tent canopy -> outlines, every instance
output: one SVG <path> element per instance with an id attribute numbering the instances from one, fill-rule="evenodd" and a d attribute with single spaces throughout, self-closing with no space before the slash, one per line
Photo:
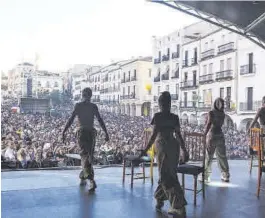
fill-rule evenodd
<path id="1" fill-rule="evenodd" d="M 237 33 L 244 36 L 265 49 L 265 1 L 190 1 L 156 0 L 149 0 L 155 3 L 159 3 L 193 16 L 216 25 L 229 30 Z"/>

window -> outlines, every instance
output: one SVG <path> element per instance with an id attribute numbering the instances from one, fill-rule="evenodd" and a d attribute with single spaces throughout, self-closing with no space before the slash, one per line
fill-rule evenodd
<path id="1" fill-rule="evenodd" d="M 39 80 L 38 82 L 38 86 L 40 87 L 41 86 L 41 82 Z"/>
<path id="2" fill-rule="evenodd" d="M 50 84 L 48 80 L 46 83 L 46 88 L 50 88 Z"/>
<path id="3" fill-rule="evenodd" d="M 123 87 L 123 95 L 125 95 L 125 87 Z"/>
<path id="4" fill-rule="evenodd" d="M 136 69 L 134 69 L 134 76 L 136 79 Z"/>
<path id="5" fill-rule="evenodd" d="M 160 95 L 160 86 L 158 86 L 158 95 Z"/>
<path id="6" fill-rule="evenodd" d="M 204 65 L 203 68 L 203 75 L 207 75 L 207 65 Z"/>
<path id="7" fill-rule="evenodd" d="M 166 91 L 169 91 L 169 85 L 166 85 Z"/>
<path id="8" fill-rule="evenodd" d="M 220 88 L 220 98 L 224 99 L 224 88 Z"/>
<path id="9" fill-rule="evenodd" d="M 170 48 L 167 48 L 167 55 L 170 56 Z"/>
<path id="10" fill-rule="evenodd" d="M 57 81 L 55 81 L 54 86 L 54 87 L 58 87 L 59 86 Z"/>
<path id="11" fill-rule="evenodd" d="M 203 102 L 207 101 L 206 100 L 206 90 L 203 90 Z"/>
<path id="12" fill-rule="evenodd" d="M 128 86 L 128 95 L 130 95 L 130 86 Z"/>
<path id="13" fill-rule="evenodd" d="M 179 57 L 180 51 L 180 45 L 178 43 L 177 48 L 177 57 Z"/>
<path id="14" fill-rule="evenodd" d="M 187 82 L 188 78 L 188 73 L 186 71 L 184 74 L 184 81 Z"/>
<path id="15" fill-rule="evenodd" d="M 220 60 L 220 72 L 224 71 L 224 60 Z"/>
<path id="16" fill-rule="evenodd" d="M 179 84 L 176 84 L 176 93 L 178 96 L 179 92 Z"/>
<path id="17" fill-rule="evenodd" d="M 152 71 L 153 70 L 149 69 L 149 78 L 151 78 Z"/>
<path id="18" fill-rule="evenodd" d="M 232 68 L 232 58 L 228 58 L 227 61 L 227 70 L 231 70 Z"/>
<path id="19" fill-rule="evenodd" d="M 209 74 L 212 74 L 213 72 L 213 63 L 209 64 Z"/>

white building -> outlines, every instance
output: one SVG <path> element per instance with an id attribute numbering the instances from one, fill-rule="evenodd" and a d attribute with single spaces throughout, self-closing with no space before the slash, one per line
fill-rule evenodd
<path id="1" fill-rule="evenodd" d="M 126 114 L 132 116 L 151 116 L 151 102 L 152 98 L 151 89 L 152 79 L 151 75 L 152 63 L 152 57 L 139 57 L 121 65 L 121 69 L 122 73 L 121 78 L 121 98 L 120 96 L 121 113 Z"/>
<path id="2" fill-rule="evenodd" d="M 36 71 L 32 77 L 33 81 L 32 82 L 33 86 L 32 92 L 33 90 L 33 96 L 36 97 L 40 97 L 50 93 L 54 91 L 58 91 L 61 93 L 63 90 L 63 80 L 62 76 L 58 73 L 54 73 L 46 71 Z"/>
<path id="3" fill-rule="evenodd" d="M 34 74 L 35 70 L 35 66 L 33 64 L 25 62 L 25 63 L 18 64 L 15 68 L 8 72 L 8 90 L 10 94 L 14 97 L 19 97 L 28 95 L 27 94 L 27 85 L 29 80 Z"/>
<path id="4" fill-rule="evenodd" d="M 244 129 L 249 122 L 253 117 L 257 109 L 261 104 L 261 99 L 265 94 L 262 88 L 265 80 L 265 76 L 261 71 L 263 64 L 264 50 L 248 40 L 243 38 L 234 33 L 204 22 L 200 22 L 184 28 L 161 38 L 155 38 L 153 46 L 153 72 L 154 100 L 152 105 L 153 113 L 157 112 L 158 108 L 157 101 L 159 94 L 163 91 L 169 91 L 172 95 L 172 111 L 180 114 L 181 119 L 188 122 L 204 124 L 207 113 L 211 108 L 214 100 L 218 97 L 222 97 L 225 101 L 226 113 L 227 115 L 226 124 L 236 124 L 240 129 Z M 174 71 L 176 73 L 174 78 Z"/>
<path id="5" fill-rule="evenodd" d="M 84 64 L 76 64 L 78 65 L 74 65 L 73 68 L 69 69 L 70 80 L 71 84 L 71 91 L 74 101 L 76 102 L 81 100 L 81 94 L 82 90 L 84 87 L 88 87 L 90 85 L 89 80 L 89 76 L 100 68 L 100 66 L 92 66 Z"/>

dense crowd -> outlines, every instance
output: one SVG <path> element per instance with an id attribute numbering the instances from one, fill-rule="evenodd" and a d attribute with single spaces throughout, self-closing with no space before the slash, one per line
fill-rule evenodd
<path id="1" fill-rule="evenodd" d="M 72 102 L 67 102 L 62 105 L 57 105 L 53 110 L 57 112 L 53 114 L 29 114 L 13 113 L 10 108 L 16 103 L 11 99 L 5 99 L 4 103 L 2 102 L 1 112 L 2 152 L 2 161 L 9 161 L 16 162 L 19 166 L 24 168 L 29 167 L 39 167 L 63 165 L 68 164 L 65 154 L 74 154 L 79 153 L 79 149 L 76 136 L 77 126 L 77 122 L 75 122 L 67 133 L 66 143 L 62 143 L 62 134 L 64 126 L 73 108 Z M 143 130 L 150 126 L 150 118 L 138 117 L 130 117 L 126 115 L 117 114 L 101 111 L 102 116 L 106 124 L 110 138 L 110 142 L 105 142 L 103 132 L 100 128 L 96 120 L 95 126 L 98 131 L 95 150 L 95 164 L 121 163 L 124 155 L 137 153 L 139 149 L 143 149 Z M 224 131 L 226 138 L 227 153 L 230 158 L 248 158 L 248 142 L 246 134 L 238 131 L 233 128 L 228 128 L 224 127 Z M 203 132 L 204 126 L 193 125 L 186 123 L 181 125 L 182 131 L 193 132 Z"/>

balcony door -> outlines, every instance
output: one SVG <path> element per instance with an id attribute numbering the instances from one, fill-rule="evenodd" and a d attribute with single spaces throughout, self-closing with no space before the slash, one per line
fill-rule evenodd
<path id="1" fill-rule="evenodd" d="M 189 65 L 188 64 L 188 51 L 185 51 L 185 66 Z"/>
<path id="2" fill-rule="evenodd" d="M 194 48 L 194 63 L 197 64 L 197 48 Z"/>
<path id="3" fill-rule="evenodd" d="M 249 73 L 253 73 L 253 53 L 249 53 L 248 56 L 248 61 L 249 63 L 248 62 L 249 66 Z"/>
<path id="4" fill-rule="evenodd" d="M 193 71 L 193 86 L 196 86 L 197 72 L 195 71 Z"/>
<path id="5" fill-rule="evenodd" d="M 247 90 L 247 110 L 253 110 L 253 87 L 248 87 Z"/>
<path id="6" fill-rule="evenodd" d="M 184 92 L 184 107 L 187 108 L 187 104 L 188 96 L 187 97 L 188 93 L 186 92 Z"/>

